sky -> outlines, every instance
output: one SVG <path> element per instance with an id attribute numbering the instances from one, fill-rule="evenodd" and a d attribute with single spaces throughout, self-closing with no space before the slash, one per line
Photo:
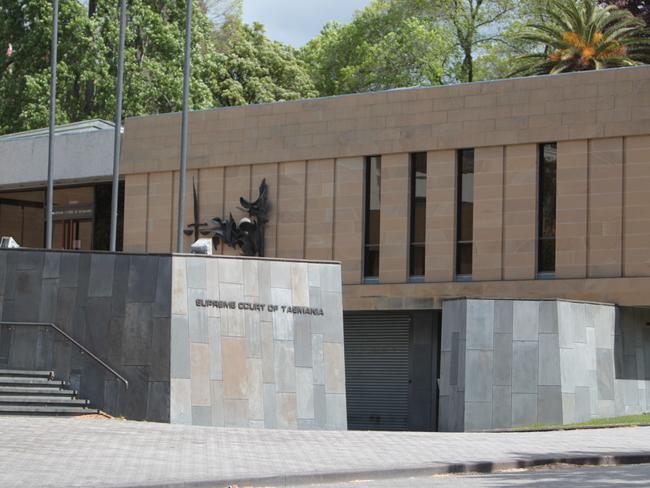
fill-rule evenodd
<path id="1" fill-rule="evenodd" d="M 325 23 L 331 20 L 338 20 L 343 23 L 350 22 L 355 11 L 364 7 L 369 4 L 371 0 L 244 0 L 244 22 L 249 23 L 255 21 L 263 23 L 268 37 L 298 47 L 303 45 L 318 34 Z"/>

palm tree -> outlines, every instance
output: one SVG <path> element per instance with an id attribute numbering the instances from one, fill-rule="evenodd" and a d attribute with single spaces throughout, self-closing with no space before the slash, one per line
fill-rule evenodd
<path id="1" fill-rule="evenodd" d="M 519 36 L 522 40 L 541 44 L 545 47 L 544 52 L 525 55 L 518 58 L 518 67 L 511 75 L 535 75 L 610 68 L 642 64 L 641 60 L 646 56 L 650 47 L 644 22 L 631 15 L 629 11 L 619 9 L 613 6 L 599 7 L 594 0 L 548 0 L 547 23 L 541 24 L 529 24 Z"/>

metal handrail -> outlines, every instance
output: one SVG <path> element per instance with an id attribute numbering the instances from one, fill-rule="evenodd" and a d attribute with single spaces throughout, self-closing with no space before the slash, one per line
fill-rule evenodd
<path id="1" fill-rule="evenodd" d="M 128 381 L 107 364 L 88 349 L 59 327 L 53 323 L 49 322 L 48 323 L 30 322 L 22 322 L 0 321 L 0 327 L 2 325 L 11 327 L 18 326 L 43 326 L 50 327 L 53 329 L 69 341 L 81 351 L 89 356 L 117 378 L 124 383 L 127 390 L 128 388 Z"/>

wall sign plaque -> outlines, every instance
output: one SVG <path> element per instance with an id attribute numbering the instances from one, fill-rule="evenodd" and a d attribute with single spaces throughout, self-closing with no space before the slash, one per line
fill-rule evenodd
<path id="1" fill-rule="evenodd" d="M 196 299 L 195 304 L 197 307 L 208 308 L 214 308 L 238 310 L 261 311 L 284 313 L 299 315 L 305 315 L 324 316 L 324 312 L 322 308 L 307 307 L 301 306 L 281 305 L 250 302 L 244 302 L 217 300 Z"/>

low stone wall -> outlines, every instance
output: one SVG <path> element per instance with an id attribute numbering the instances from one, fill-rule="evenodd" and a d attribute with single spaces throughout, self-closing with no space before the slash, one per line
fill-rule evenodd
<path id="1" fill-rule="evenodd" d="M 137 420 L 169 421 L 169 380 L 171 276 L 171 256 L 49 251 L 4 250 L 0 251 L 0 302 L 2 321 L 53 322 L 109 364 L 130 382 L 128 390 L 110 374 L 49 328 L 17 327 L 13 330 L 0 326 L 0 367 L 15 369 L 53 369 L 58 378 L 69 380 L 77 391 L 94 405 L 114 415 Z"/>
<path id="2" fill-rule="evenodd" d="M 91 359 L 81 354 L 69 343 L 45 327 L 0 327 L 0 368 L 23 369 L 54 369 L 58 378 L 69 380 L 82 396 L 109 413 L 131 419 L 209 425 L 291 428 L 346 429 L 346 406 L 340 264 L 213 256 L 122 254 L 18 250 L 0 250 L 0 315 L 3 321 L 54 322 L 129 380 L 128 390 Z"/>
<path id="3" fill-rule="evenodd" d="M 567 424 L 592 419 L 647 411 L 650 399 L 650 334 L 645 324 L 647 313 L 608 305 L 561 301 L 459 299 L 443 302 L 439 429 L 443 431 L 478 430 L 536 424 Z"/>
<path id="4" fill-rule="evenodd" d="M 213 259 L 173 256 L 173 275 L 171 373 L 171 421 L 175 423 L 191 423 L 204 425 L 282 428 L 318 428 L 343 429 L 347 427 L 340 265 L 275 260 Z"/>

